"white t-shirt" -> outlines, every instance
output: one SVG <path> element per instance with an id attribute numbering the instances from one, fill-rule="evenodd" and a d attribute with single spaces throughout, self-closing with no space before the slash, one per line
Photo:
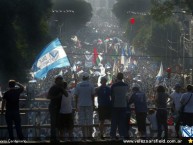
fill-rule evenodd
<path id="1" fill-rule="evenodd" d="M 177 111 L 178 112 L 180 108 L 181 104 L 180 101 L 182 94 L 183 93 L 178 93 L 174 91 L 174 92 L 170 94 L 171 98 L 172 96 L 173 102 L 175 105 L 175 111 Z"/>
<path id="2" fill-rule="evenodd" d="M 60 113 L 65 114 L 73 113 L 72 112 L 72 105 L 73 99 L 72 95 L 68 90 L 68 97 L 67 97 L 63 95 L 62 98 L 61 104 Z"/>
<path id="3" fill-rule="evenodd" d="M 77 85 L 75 89 L 75 95 L 79 96 L 78 97 L 78 106 L 92 106 L 93 104 L 93 100 L 92 95 L 94 95 L 95 91 L 94 85 L 88 81 L 83 81 L 78 84 Z"/>

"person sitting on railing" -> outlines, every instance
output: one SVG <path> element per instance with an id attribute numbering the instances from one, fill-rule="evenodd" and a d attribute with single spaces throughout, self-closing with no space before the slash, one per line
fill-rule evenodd
<path id="1" fill-rule="evenodd" d="M 9 86 L 9 90 L 4 93 L 3 98 L 1 114 L 3 114 L 5 105 L 6 105 L 5 117 L 7 125 L 7 127 L 9 135 L 9 139 L 14 140 L 13 127 L 13 122 L 15 123 L 15 127 L 17 134 L 18 138 L 21 140 L 23 140 L 24 139 L 21 126 L 21 119 L 19 109 L 19 100 L 20 94 L 24 91 L 24 87 L 23 85 L 19 83 L 14 80 L 9 80 L 8 84 Z M 19 87 L 16 87 L 17 86 Z"/>

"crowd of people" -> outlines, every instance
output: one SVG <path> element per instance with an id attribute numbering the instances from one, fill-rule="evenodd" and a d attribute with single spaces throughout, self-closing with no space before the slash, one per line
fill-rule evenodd
<path id="1" fill-rule="evenodd" d="M 135 82 L 131 83 L 125 82 L 125 78 L 123 73 L 119 72 L 111 84 L 107 84 L 107 77 L 105 76 L 100 78 L 100 85 L 96 87 L 90 79 L 90 74 L 84 71 L 81 75 L 81 80 L 73 87 L 69 89 L 69 84 L 65 81 L 63 76 L 59 75 L 55 76 L 55 83 L 49 90 L 47 94 L 47 99 L 50 99 L 48 108 L 50 116 L 50 142 L 58 142 L 66 137 L 66 132 L 69 140 L 74 141 L 74 127 L 75 121 L 74 114 L 78 113 L 78 124 L 81 128 L 82 136 L 82 140 L 87 140 L 89 139 L 94 140 L 93 135 L 93 113 L 95 109 L 99 117 L 99 133 L 98 137 L 101 139 L 105 139 L 105 122 L 107 119 L 110 123 L 110 131 L 109 136 L 112 140 L 121 139 L 126 139 L 131 137 L 129 133 L 131 126 L 131 117 L 133 116 L 132 112 L 134 111 L 138 132 L 137 136 L 142 138 L 153 137 L 169 139 L 168 132 L 168 121 L 169 113 L 171 113 L 174 119 L 174 122 L 176 138 L 180 138 L 182 136 L 180 126 L 193 126 L 193 101 L 192 97 L 193 89 L 193 85 L 187 85 L 185 89 L 181 84 L 176 83 L 172 92 L 168 92 L 167 88 L 163 85 L 156 86 L 154 96 L 152 100 L 155 104 L 155 107 L 149 107 L 147 94 L 141 87 L 139 83 Z M 6 105 L 5 117 L 8 129 L 9 137 L 10 139 L 14 139 L 13 132 L 13 122 L 15 123 L 18 137 L 19 139 L 23 139 L 24 137 L 22 133 L 21 122 L 19 111 L 19 96 L 24 90 L 24 86 L 11 79 L 9 82 L 9 90 L 3 94 L 2 111 L 2 115 Z M 147 133 L 147 119 L 150 123 L 150 134 Z M 181 110 L 181 106 L 185 106 L 183 112 Z M 95 98 L 97 98 L 97 107 L 96 105 Z M 169 111 L 170 108 L 172 112 Z"/>
<path id="2" fill-rule="evenodd" d="M 129 84 L 124 82 L 124 77 L 123 73 L 118 73 L 114 82 L 109 87 L 106 83 L 108 78 L 104 77 L 101 78 L 101 84 L 99 87 L 95 88 L 93 83 L 89 81 L 89 75 L 86 71 L 82 75 L 82 80 L 76 86 L 74 91 L 75 101 L 75 109 L 78 113 L 78 122 L 81 127 L 83 135 L 82 138 L 83 140 L 92 139 L 93 126 L 93 109 L 96 107 L 94 103 L 94 98 L 97 97 L 98 101 L 98 105 L 97 110 L 99 117 L 99 122 L 100 138 L 104 139 L 103 132 L 104 134 L 104 121 L 109 119 L 111 123 L 110 132 L 110 138 L 115 141 L 119 136 L 119 139 L 125 139 L 130 137 L 129 135 L 131 111 L 133 109 L 130 105 L 134 104 L 134 109 L 136 117 L 136 121 L 138 130 L 138 137 L 156 137 L 160 139 L 163 138 L 168 139 L 168 101 L 170 101 L 171 106 L 173 113 L 177 138 L 180 137 L 179 133 L 181 132 L 179 128 L 180 125 L 186 126 L 187 125 L 192 127 L 193 123 L 192 117 L 193 113 L 191 96 L 193 91 L 193 85 L 188 85 L 185 91 L 180 84 L 176 84 L 174 88 L 174 92 L 170 94 L 168 93 L 166 88 L 162 85 L 156 86 L 156 93 L 154 98 L 156 106 L 155 108 L 148 108 L 147 99 L 146 93 L 140 90 L 140 86 L 137 84 Z M 73 119 L 72 92 L 67 90 L 62 81 L 63 78 L 61 76 L 56 78 L 56 82 L 59 77 L 61 83 L 57 83 L 49 90 L 48 96 L 55 96 L 54 98 L 50 97 L 50 105 L 57 102 L 54 106 L 58 108 L 54 110 L 54 107 L 50 107 L 51 123 L 51 142 L 59 141 L 56 134 L 55 130 L 57 129 L 61 130 L 65 129 L 68 131 L 69 139 L 72 140 L 73 138 L 72 129 L 73 131 Z M 151 135 L 148 135 L 146 130 L 147 122 L 146 123 L 147 118 L 150 122 Z M 179 113 L 179 107 L 185 104 L 184 112 Z M 61 89 L 56 89 L 54 94 L 51 93 L 56 86 Z M 64 138 L 63 133 L 59 136 Z M 55 116 L 60 113 L 59 117 Z M 66 113 L 64 108 L 68 110 Z M 58 121 L 55 119 L 58 118 Z M 153 134 L 156 133 L 156 136 Z M 61 106 L 60 108 L 57 106 Z M 56 110 L 53 112 L 51 111 Z M 63 110 L 64 112 L 60 111 Z"/>
<path id="3" fill-rule="evenodd" d="M 116 24 L 101 21 L 97 18 L 96 20 L 88 24 L 89 29 L 84 29 L 75 35 L 67 48 L 66 53 L 71 63 L 71 67 L 56 69 L 49 71 L 46 78 L 42 80 L 37 80 L 30 82 L 27 88 L 28 97 L 32 99 L 36 97 L 47 98 L 50 102 L 43 102 L 41 106 L 37 103 L 31 102 L 31 106 L 35 108 L 44 106 L 48 108 L 49 118 L 45 120 L 47 124 L 51 124 L 48 134 L 44 135 L 50 137 L 50 141 L 55 143 L 63 140 L 67 133 L 68 139 L 72 141 L 78 136 L 83 140 L 94 139 L 96 130 L 93 126 L 95 118 L 98 121 L 99 135 L 96 135 L 101 139 L 107 139 L 104 137 L 109 137 L 113 140 L 131 138 L 131 133 L 133 118 L 135 118 L 137 129 L 137 137 L 164 138 L 169 138 L 168 123 L 169 114 L 174 118 L 175 132 L 177 138 L 181 137 L 180 125 L 184 125 L 193 126 L 193 112 L 192 85 L 187 85 L 191 82 L 182 77 L 182 69 L 178 73 L 175 69 L 170 78 L 163 76 L 165 79 L 161 84 L 155 87 L 155 79 L 160 65 L 151 57 L 138 55 L 137 51 L 131 43 L 121 41 L 122 32 Z M 21 126 L 21 121 L 19 113 L 19 95 L 23 90 L 23 86 L 17 83 L 13 80 L 9 80 L 9 85 L 10 89 L 3 96 L 2 115 L 6 103 L 5 117 L 8 129 L 10 139 L 14 139 L 13 132 L 12 121 L 15 122 L 18 135 L 18 139 L 24 139 Z M 103 59 L 99 64 L 93 63 L 93 51 L 96 47 L 98 53 Z M 110 124 L 109 136 L 106 136 L 106 128 L 105 123 L 107 120 Z M 32 125 L 33 122 L 33 116 L 37 116 L 34 112 L 30 112 L 28 117 Z M 45 112 L 41 112 L 40 120 L 42 121 L 43 117 L 47 116 Z M 147 122 L 150 122 L 150 134 L 147 130 Z M 185 106 L 184 111 L 179 113 L 181 106 Z M 80 131 L 73 126 L 80 125 Z M 175 68 L 176 64 L 173 64 L 172 68 Z M 121 61 L 124 56 L 124 63 Z M 55 84 L 53 86 L 53 80 L 55 80 Z M 16 89 L 15 85 L 20 87 Z M 30 129 L 29 133 L 33 132 Z"/>

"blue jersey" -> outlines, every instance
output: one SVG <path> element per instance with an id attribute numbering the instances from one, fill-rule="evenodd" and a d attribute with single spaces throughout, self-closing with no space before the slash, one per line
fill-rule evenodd
<path id="1" fill-rule="evenodd" d="M 129 101 L 129 104 L 134 103 L 135 107 L 135 112 L 147 112 L 148 109 L 147 106 L 146 96 L 145 93 L 138 91 L 140 92 L 133 93 Z"/>
<path id="2" fill-rule="evenodd" d="M 98 106 L 111 106 L 111 94 L 110 87 L 106 86 L 100 86 L 98 89 L 97 93 L 98 99 Z"/>
<path id="3" fill-rule="evenodd" d="M 116 83 L 114 83 L 111 87 L 111 93 L 113 105 L 113 107 L 118 108 L 126 108 L 127 106 L 128 98 L 128 94 L 129 88 L 128 84 L 125 83 L 121 81 L 120 81 Z"/>

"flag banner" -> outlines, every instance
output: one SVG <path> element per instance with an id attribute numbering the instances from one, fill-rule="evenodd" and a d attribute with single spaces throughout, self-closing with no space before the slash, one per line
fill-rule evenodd
<path id="1" fill-rule="evenodd" d="M 125 65 L 125 58 L 126 60 L 125 56 L 125 52 L 124 48 L 122 48 L 121 61 L 120 60 L 121 64 Z"/>
<path id="2" fill-rule="evenodd" d="M 85 67 L 87 68 L 91 68 L 93 66 L 93 62 L 92 61 L 93 57 L 92 53 L 91 53 L 87 51 L 85 53 L 85 59 L 86 57 L 85 62 Z"/>
<path id="3" fill-rule="evenodd" d="M 112 68 L 112 73 L 114 76 L 118 74 L 117 73 L 119 72 L 118 64 L 117 60 L 114 60 L 113 69 Z"/>
<path id="4" fill-rule="evenodd" d="M 164 76 L 162 61 L 160 67 L 160 68 L 158 73 L 156 77 L 155 87 L 156 86 L 157 86 L 161 84 L 162 82 L 163 84 L 163 74 Z"/>
<path id="5" fill-rule="evenodd" d="M 93 64 L 95 64 L 99 65 L 103 59 L 101 55 L 97 53 L 99 52 L 96 50 L 98 49 L 94 48 L 93 53 Z"/>
<path id="6" fill-rule="evenodd" d="M 34 74 L 34 78 L 38 79 L 42 79 L 46 77 L 47 73 L 51 70 L 55 68 L 60 68 L 70 66 L 70 63 L 67 57 L 66 53 L 63 48 L 61 44 L 61 43 L 57 37 L 55 40 L 54 40 L 45 47 L 40 53 L 37 57 L 33 65 L 32 66 L 32 71 Z"/>
<path id="7" fill-rule="evenodd" d="M 182 137 L 193 137 L 193 127 L 191 126 L 192 127 L 186 126 L 181 126 Z"/>
<path id="8" fill-rule="evenodd" d="M 86 51 L 85 54 L 86 60 L 91 60 L 93 56 L 90 52 Z"/>
<path id="9" fill-rule="evenodd" d="M 161 61 L 161 63 L 160 68 L 158 73 L 156 77 L 162 77 L 164 73 L 163 72 L 163 66 Z"/>
<path id="10" fill-rule="evenodd" d="M 112 84 L 112 76 L 113 75 L 109 74 L 107 76 L 107 82 L 108 86 L 110 84 Z"/>

